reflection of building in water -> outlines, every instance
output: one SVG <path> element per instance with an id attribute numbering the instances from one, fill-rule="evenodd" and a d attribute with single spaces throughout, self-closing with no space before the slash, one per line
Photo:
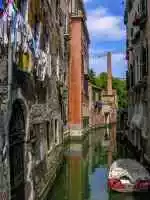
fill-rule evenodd
<path id="1" fill-rule="evenodd" d="M 81 200 L 88 199 L 89 193 L 89 189 L 88 182 L 89 184 L 88 178 L 88 149 L 86 147 L 86 141 L 83 148 L 83 144 L 70 144 L 70 151 L 68 155 L 66 156 L 67 162 L 67 176 L 68 174 L 67 183 L 67 193 L 68 199 L 75 200 Z M 87 149 L 87 151 L 83 151 L 84 147 Z"/>
<path id="2" fill-rule="evenodd" d="M 65 155 L 66 160 L 64 168 L 56 183 L 55 187 L 52 192 L 53 193 L 48 196 L 51 197 L 47 200 L 86 200 L 91 198 L 89 197 L 93 195 L 93 182 L 90 181 L 92 176 L 93 177 L 97 176 L 97 171 L 99 171 L 99 169 L 104 169 L 107 171 L 108 164 L 110 163 L 111 164 L 113 156 L 112 151 L 108 151 L 108 145 L 104 145 L 104 136 L 105 130 L 104 128 L 99 131 L 100 132 L 94 131 L 86 137 L 85 137 L 83 141 L 71 141 L 66 149 L 67 151 Z M 102 189 L 105 191 L 103 192 L 107 192 L 107 184 L 106 187 Z M 101 181 L 99 182 L 101 182 L 105 181 L 100 177 Z M 108 179 L 107 178 L 106 175 L 104 178 Z"/>
<path id="3" fill-rule="evenodd" d="M 107 155 L 106 150 L 108 149 L 103 148 L 104 139 L 105 129 L 104 127 L 103 129 L 102 129 L 98 132 L 92 132 L 89 136 L 89 174 L 91 174 L 94 170 L 96 168 L 100 165 L 102 164 L 106 164 L 107 162 Z"/>

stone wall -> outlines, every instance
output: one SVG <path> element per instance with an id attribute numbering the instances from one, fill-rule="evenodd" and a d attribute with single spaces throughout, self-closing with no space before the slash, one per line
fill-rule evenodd
<path id="1" fill-rule="evenodd" d="M 7 195 L 9 195 L 9 176 L 8 157 L 8 143 L 7 136 L 6 132 L 8 123 L 8 103 L 7 105 L 8 99 L 8 87 L 7 82 L 8 82 L 7 63 L 7 49 L 3 47 L 0 47 L 1 56 L 0 57 L 0 192 L 4 192 Z"/>
<path id="2" fill-rule="evenodd" d="M 25 120 L 24 141 L 24 163 L 25 197 L 21 198 L 28 200 L 43 199 L 55 178 L 57 169 L 59 168 L 63 158 L 62 154 L 63 152 L 63 129 L 65 114 L 65 107 L 63 95 L 66 86 L 67 60 L 64 59 L 65 51 L 68 53 L 68 49 L 64 49 L 65 41 L 64 35 L 65 31 L 65 16 L 67 13 L 66 7 L 67 9 L 66 1 L 61 1 L 61 5 L 57 5 L 55 0 L 50 2 L 45 0 L 46 1 L 42 1 L 42 5 L 40 9 L 45 13 L 45 20 L 41 22 L 47 27 L 49 33 L 48 42 L 50 46 L 50 52 L 47 52 L 47 57 L 51 59 L 48 64 L 45 77 L 41 82 L 35 74 L 37 69 L 34 65 L 32 73 L 27 73 L 18 68 L 16 65 L 12 64 L 12 70 L 13 76 L 12 85 L 8 84 L 7 76 L 11 81 L 11 75 L 7 71 L 7 58 L 4 57 L 0 58 L 0 114 L 0 168 L 0 190 L 7 192 L 10 196 L 11 185 L 9 175 L 9 142 L 8 138 L 9 134 L 9 122 L 13 114 L 12 111 L 12 107 L 18 100 L 22 108 Z M 59 53 L 59 65 L 57 62 L 58 51 Z M 9 62 L 9 69 L 11 66 Z"/>

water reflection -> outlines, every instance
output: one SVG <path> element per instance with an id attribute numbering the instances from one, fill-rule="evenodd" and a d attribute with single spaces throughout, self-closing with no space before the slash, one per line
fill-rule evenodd
<path id="1" fill-rule="evenodd" d="M 65 153 L 65 163 L 63 168 L 58 178 L 54 187 L 48 196 L 47 200 L 121 200 L 140 200 L 142 197 L 142 200 L 147 200 L 147 194 L 141 194 L 143 195 L 135 194 L 121 194 L 114 192 L 108 191 L 107 184 L 107 180 L 108 166 L 112 164 L 115 150 L 116 152 L 115 133 L 112 132 L 116 129 L 113 126 L 110 133 L 112 136 L 109 142 L 104 140 L 105 133 L 104 129 L 92 133 L 81 142 L 71 142 L 68 147 Z"/>

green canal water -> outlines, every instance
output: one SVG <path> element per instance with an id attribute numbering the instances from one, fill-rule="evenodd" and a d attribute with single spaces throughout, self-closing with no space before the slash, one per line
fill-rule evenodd
<path id="1" fill-rule="evenodd" d="M 48 195 L 47 200 L 146 200 L 150 199 L 150 197 L 147 193 L 139 194 L 122 194 L 114 192 L 109 191 L 107 187 L 107 179 L 108 169 L 110 164 L 114 158 L 118 157 L 122 157 L 119 150 L 115 154 L 110 151 L 111 143 L 104 141 L 105 130 L 101 129 L 100 131 L 91 133 L 81 142 L 78 141 L 70 142 L 66 147 L 64 166 L 62 168 L 58 176 L 54 186 Z"/>

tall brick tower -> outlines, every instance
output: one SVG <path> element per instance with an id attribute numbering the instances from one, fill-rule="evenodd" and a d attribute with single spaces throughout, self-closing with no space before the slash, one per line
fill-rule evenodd
<path id="1" fill-rule="evenodd" d="M 112 95 L 112 63 L 111 59 L 112 55 L 111 52 L 108 52 L 107 55 L 107 71 L 108 75 L 107 86 L 108 95 Z"/>

